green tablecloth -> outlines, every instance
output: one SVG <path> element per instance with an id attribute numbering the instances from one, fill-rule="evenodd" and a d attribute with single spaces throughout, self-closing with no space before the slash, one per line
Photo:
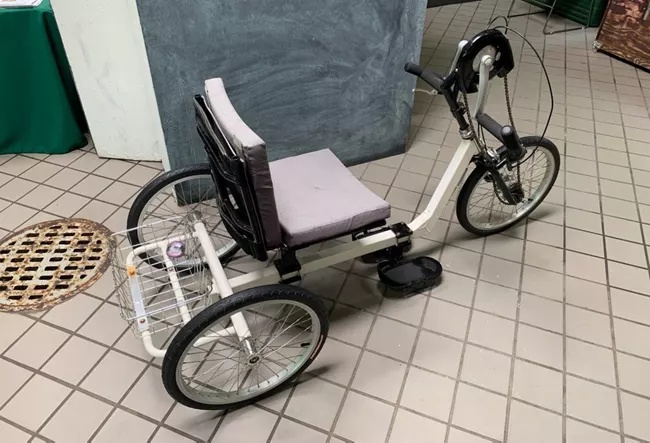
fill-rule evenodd
<path id="1" fill-rule="evenodd" d="M 0 8 L 0 154 L 13 153 L 64 153 L 86 145 L 85 134 L 87 127 L 49 0 L 44 0 L 39 7 L 18 9 Z"/>

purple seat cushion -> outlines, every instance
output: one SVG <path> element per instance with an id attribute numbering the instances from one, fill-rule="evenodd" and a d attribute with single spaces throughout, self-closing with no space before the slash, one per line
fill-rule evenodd
<path id="1" fill-rule="evenodd" d="M 270 173 L 265 144 L 263 140 L 244 123 L 235 110 L 228 97 L 223 82 L 221 78 L 213 78 L 205 82 L 205 90 L 210 108 L 220 128 L 231 145 L 244 160 L 255 192 L 261 223 L 265 238 L 267 249 L 273 249 L 279 246 L 282 240 L 274 193 L 274 185 Z"/>
<path id="2" fill-rule="evenodd" d="M 390 215 L 390 205 L 367 188 L 355 177 L 347 169 L 329 149 L 326 149 L 272 162 L 270 168 L 274 185 L 276 204 L 284 242 L 292 248 L 339 236 L 379 221 L 387 219 Z"/>

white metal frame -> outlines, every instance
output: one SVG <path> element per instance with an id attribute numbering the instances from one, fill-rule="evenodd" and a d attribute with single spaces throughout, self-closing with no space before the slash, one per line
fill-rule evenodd
<path id="1" fill-rule="evenodd" d="M 193 235 L 200 243 L 212 277 L 212 290 L 209 296 L 217 296 L 222 299 L 247 288 L 278 283 L 282 280 L 302 275 L 352 259 L 408 241 L 408 237 L 398 239 L 395 233 L 390 230 L 381 232 L 347 243 L 321 250 L 310 256 L 298 259 L 302 270 L 281 276 L 275 267 L 268 267 L 233 278 L 228 278 L 219 259 L 212 241 L 202 221 L 198 220 L 193 224 Z M 463 140 L 449 164 L 439 184 L 423 212 L 407 225 L 414 232 L 424 228 L 429 229 L 434 226 L 462 178 L 475 150 L 474 141 Z M 164 357 L 166 351 L 154 345 L 147 318 L 147 314 L 136 273 L 131 273 L 129 279 L 137 329 L 141 334 L 146 351 L 153 357 Z M 182 235 L 150 243 L 133 249 L 126 258 L 127 267 L 135 268 L 139 255 L 154 250 L 164 257 L 170 243 L 181 241 L 187 238 Z M 235 334 L 243 341 L 251 335 L 242 313 L 232 316 L 232 326 L 209 337 L 202 338 L 199 345 L 214 341 L 220 337 Z M 166 263 L 169 280 L 178 303 L 182 324 L 187 324 L 191 319 L 191 313 L 185 302 L 183 291 L 172 263 Z"/>
<path id="2" fill-rule="evenodd" d="M 301 267 L 300 271 L 281 275 L 275 267 L 268 267 L 232 278 L 227 277 L 210 237 L 202 221 L 198 219 L 193 222 L 193 234 L 179 235 L 147 244 L 136 248 L 127 255 L 126 266 L 134 269 L 139 256 L 145 252 L 157 250 L 164 257 L 170 243 L 180 241 L 191 235 L 200 242 L 212 279 L 212 288 L 210 296 L 217 296 L 222 299 L 247 288 L 272 284 L 324 268 L 408 241 L 409 237 L 398 238 L 392 230 L 387 230 L 347 243 L 321 250 L 310 256 L 298 259 Z M 437 222 L 464 174 L 477 147 L 473 140 L 463 139 L 460 144 L 424 211 L 408 224 L 411 231 L 415 232 L 423 228 L 431 229 Z M 129 277 L 133 304 L 132 308 L 137 318 L 137 329 L 141 334 L 147 352 L 154 357 L 163 357 L 166 351 L 157 347 L 153 343 L 146 316 L 146 309 L 139 286 L 137 273 L 130 273 Z M 240 312 L 232 316 L 232 326 L 199 340 L 201 345 L 216 340 L 220 337 L 235 334 L 246 345 L 250 332 L 243 316 Z M 182 289 L 172 263 L 166 263 L 166 267 L 174 294 L 177 301 L 182 325 L 187 324 L 191 319 L 191 313 L 185 302 Z M 477 106 L 483 108 L 488 91 L 487 85 L 490 66 L 493 60 L 491 56 L 484 55 L 479 63 L 480 85 Z M 256 351 L 249 345 L 244 347 L 252 354 Z M 458 47 L 458 54 L 463 49 L 464 41 Z"/>

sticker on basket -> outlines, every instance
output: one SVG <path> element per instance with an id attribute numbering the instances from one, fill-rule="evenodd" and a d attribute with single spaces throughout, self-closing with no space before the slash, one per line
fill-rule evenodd
<path id="1" fill-rule="evenodd" d="M 176 241 L 170 243 L 167 249 L 167 256 L 171 258 L 179 258 L 184 256 L 185 252 L 185 243 L 180 241 Z"/>

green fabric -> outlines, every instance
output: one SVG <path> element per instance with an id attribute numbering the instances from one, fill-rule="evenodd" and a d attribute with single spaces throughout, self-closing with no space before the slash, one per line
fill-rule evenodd
<path id="1" fill-rule="evenodd" d="M 584 26 L 595 27 L 599 26 L 605 11 L 608 1 L 609 0 L 558 0 L 555 7 L 554 12 Z M 538 7 L 542 7 L 547 14 L 554 0 L 523 0 L 528 3 Z M 592 1 L 593 1 L 593 9 L 590 19 L 588 17 Z"/>
<path id="2" fill-rule="evenodd" d="M 44 0 L 38 8 L 0 9 L 0 154 L 15 153 L 45 153 L 52 154 L 65 153 L 85 145 L 87 127 L 49 0 Z"/>

